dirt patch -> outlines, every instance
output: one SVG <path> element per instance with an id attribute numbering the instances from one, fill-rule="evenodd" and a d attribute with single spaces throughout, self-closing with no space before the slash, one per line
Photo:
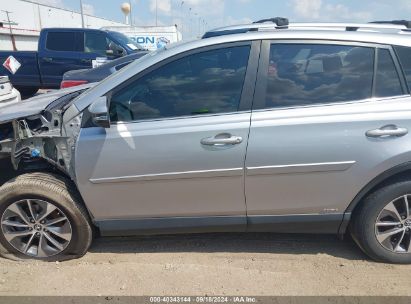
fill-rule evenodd
<path id="1" fill-rule="evenodd" d="M 25 262 L 14 262 L 0 258 L 0 295 L 197 295 L 375 295 L 411 295 L 411 265 L 393 265 L 376 263 L 367 259 L 351 240 L 339 241 L 335 236 L 267 234 L 218 234 L 120 238 L 101 238 L 96 240 L 86 256 L 77 260 L 59 263 Z"/>

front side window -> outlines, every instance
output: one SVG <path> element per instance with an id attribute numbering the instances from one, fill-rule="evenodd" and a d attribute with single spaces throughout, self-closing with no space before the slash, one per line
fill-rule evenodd
<path id="1" fill-rule="evenodd" d="M 372 97 L 374 53 L 374 48 L 339 45 L 311 44 L 271 44 L 267 82 L 267 88 L 265 100 L 265 108 L 298 106 L 305 105 L 361 100 Z"/>
<path id="2" fill-rule="evenodd" d="M 106 53 L 109 48 L 109 43 L 107 38 L 105 34 L 104 33 L 94 32 L 86 32 L 85 35 L 85 52 L 88 53 L 92 53 L 97 54 L 102 56 L 106 56 Z"/>
<path id="3" fill-rule="evenodd" d="M 129 84 L 112 95 L 110 102 L 110 115 L 111 121 L 133 121 L 145 119 L 152 119 L 222 113 L 237 111 L 239 107 L 247 66 L 251 46 L 239 46 L 202 52 L 184 57 L 162 66 Z"/>
<path id="4" fill-rule="evenodd" d="M 46 47 L 48 50 L 57 51 L 62 51 L 83 52 L 83 41 L 82 43 L 83 34 L 79 32 L 50 32 L 47 34 Z"/>

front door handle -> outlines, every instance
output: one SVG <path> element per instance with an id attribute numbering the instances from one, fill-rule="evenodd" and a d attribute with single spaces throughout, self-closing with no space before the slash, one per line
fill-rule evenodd
<path id="1" fill-rule="evenodd" d="M 81 59 L 81 62 L 84 63 L 91 63 L 91 59 Z"/>
<path id="2" fill-rule="evenodd" d="M 384 137 L 400 137 L 404 136 L 408 134 L 408 129 L 404 128 L 398 127 L 395 125 L 388 125 L 381 128 L 373 130 L 367 131 L 366 134 L 367 137 L 375 138 Z"/>
<path id="3" fill-rule="evenodd" d="M 43 57 L 43 61 L 48 62 L 49 62 L 49 63 L 53 61 L 53 58 L 49 57 Z"/>
<path id="4" fill-rule="evenodd" d="M 234 145 L 242 143 L 243 139 L 242 137 L 236 136 L 227 133 L 223 133 L 215 136 L 202 139 L 201 142 L 202 145 L 213 146 Z"/>

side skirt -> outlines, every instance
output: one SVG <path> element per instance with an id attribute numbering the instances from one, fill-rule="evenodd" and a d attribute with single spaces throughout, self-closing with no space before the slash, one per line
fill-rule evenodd
<path id="1" fill-rule="evenodd" d="M 296 233 L 319 234 L 337 234 L 342 221 L 344 214 L 308 214 L 306 215 L 297 215 L 263 216 L 249 216 L 247 230 L 249 232 L 264 232 L 287 233 Z"/>
<path id="2" fill-rule="evenodd" d="M 307 215 L 255 216 L 228 216 L 206 217 L 182 217 L 160 218 L 120 219 L 109 219 L 96 221 L 95 223 L 99 228 L 102 236 L 121 236 L 144 235 L 176 234 L 185 233 L 201 233 L 224 232 L 263 232 L 286 233 L 338 234 L 344 215 L 345 214 L 310 214 Z"/>
<path id="3" fill-rule="evenodd" d="M 247 221 L 246 216 L 219 216 L 215 217 L 181 217 L 159 218 L 149 218 L 116 220 L 106 220 L 96 221 L 95 224 L 99 227 L 102 236 L 121 236 L 144 235 L 178 234 L 183 233 L 198 233 L 221 232 L 245 232 L 246 230 Z"/>

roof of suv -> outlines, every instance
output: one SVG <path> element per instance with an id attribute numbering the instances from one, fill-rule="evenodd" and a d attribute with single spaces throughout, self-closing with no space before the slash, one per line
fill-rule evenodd
<path id="1" fill-rule="evenodd" d="M 247 37 L 252 40 L 257 39 L 308 39 L 331 40 L 338 40 L 371 43 L 395 44 L 398 45 L 411 46 L 411 22 L 403 20 L 385 21 L 379 21 L 371 23 L 289 23 L 287 19 L 278 17 L 260 21 L 250 24 L 239 25 L 219 28 L 206 32 L 202 39 L 207 39 L 220 37 L 229 40 L 229 36 L 234 36 L 240 41 Z"/>

